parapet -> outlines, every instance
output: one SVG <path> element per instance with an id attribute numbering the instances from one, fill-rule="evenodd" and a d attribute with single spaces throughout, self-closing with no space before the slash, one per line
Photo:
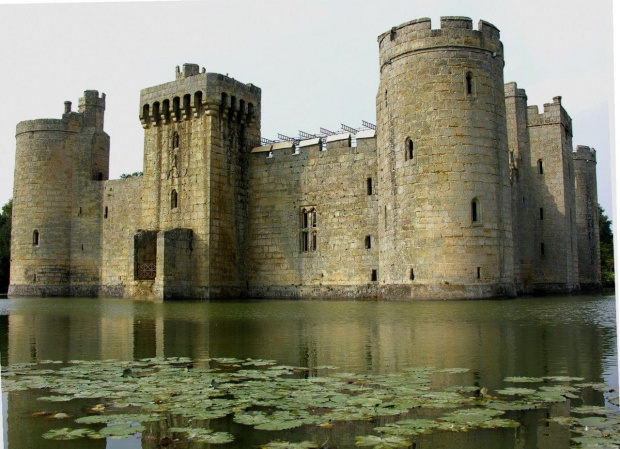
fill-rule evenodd
<path id="1" fill-rule="evenodd" d="M 516 82 L 509 82 L 504 85 L 505 97 L 518 97 L 523 98 L 527 100 L 527 97 L 525 89 L 518 88 Z"/>
<path id="2" fill-rule="evenodd" d="M 103 115 L 105 108 L 105 95 L 103 92 L 99 97 L 99 92 L 95 90 L 87 90 L 79 100 L 79 108 L 77 113 L 71 110 L 72 105 L 71 101 L 64 101 L 64 111 L 60 119 L 51 118 L 30 120 L 19 122 L 16 128 L 16 136 L 28 132 L 65 132 L 77 133 L 82 126 L 96 126 L 97 124 L 103 127 Z"/>
<path id="3" fill-rule="evenodd" d="M 393 28 L 378 37 L 381 68 L 386 64 L 391 64 L 394 59 L 407 54 L 433 48 L 449 47 L 451 48 L 460 47 L 487 51 L 495 57 L 503 58 L 503 46 L 500 40 L 500 31 L 493 25 L 481 19 L 478 23 L 478 29 L 474 31 L 471 18 L 465 17 L 454 17 L 448 16 L 440 18 L 440 29 L 431 29 L 431 19 L 423 18 L 407 22 Z"/>
<path id="4" fill-rule="evenodd" d="M 592 162 L 596 165 L 596 150 L 588 146 L 578 145 L 573 153 L 573 160 L 578 161 Z"/>
<path id="5" fill-rule="evenodd" d="M 201 73 L 197 64 L 184 64 L 182 73 L 177 65 L 176 72 L 176 80 L 171 82 L 147 88 L 141 91 L 139 116 L 144 128 L 177 121 L 188 120 L 203 114 L 214 115 L 221 113 L 223 117 L 242 122 L 260 119 L 261 89 L 251 83 L 245 84 L 225 75 L 214 73 L 207 73 L 203 67 Z"/>
<path id="6" fill-rule="evenodd" d="M 79 100 L 78 105 L 78 112 L 82 113 L 89 107 L 97 107 L 105 109 L 105 102 L 106 96 L 103 92 L 100 98 L 98 90 L 87 90 Z"/>
<path id="7" fill-rule="evenodd" d="M 572 120 L 571 118 L 561 104 L 561 96 L 555 96 L 552 103 L 547 103 L 543 104 L 544 112 L 540 114 L 538 106 L 533 105 L 527 107 L 528 117 L 528 122 L 529 126 L 537 126 L 551 124 L 561 124 L 568 130 L 570 135 L 572 136 Z"/>

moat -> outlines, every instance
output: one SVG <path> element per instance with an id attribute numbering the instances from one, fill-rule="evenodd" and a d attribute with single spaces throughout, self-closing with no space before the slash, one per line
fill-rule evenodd
<path id="1" fill-rule="evenodd" d="M 189 388 L 198 399 L 202 391 L 212 391 L 202 404 L 203 413 L 210 403 L 229 401 L 231 409 L 218 416 L 190 416 L 148 408 L 149 413 L 161 413 L 161 420 L 144 422 L 142 430 L 128 438 L 54 440 L 41 437 L 52 429 L 71 428 L 105 429 L 107 424 L 76 424 L 74 420 L 91 414 L 87 411 L 103 403 L 111 414 L 116 396 L 106 398 L 86 397 L 56 402 L 36 399 L 55 394 L 41 389 L 3 392 L 5 448 L 203 448 L 257 448 L 277 440 L 300 442 L 306 440 L 338 449 L 355 447 L 356 437 L 379 434 L 374 429 L 407 418 L 430 420 L 460 408 L 471 408 L 479 387 L 487 396 L 502 397 L 507 388 L 515 387 L 559 391 L 560 385 L 568 398 L 542 407 L 507 411 L 503 418 L 514 421 L 516 426 L 478 427 L 465 432 L 440 430 L 408 437 L 417 449 L 439 447 L 462 448 L 562 448 L 570 446 L 571 428 L 548 419 L 572 415 L 571 408 L 586 405 L 614 407 L 606 400 L 618 393 L 604 393 L 583 383 L 603 383 L 618 389 L 615 307 L 615 296 L 600 295 L 449 302 L 268 301 L 144 302 L 114 299 L 70 298 L 34 298 L 0 299 L 0 353 L 3 370 L 3 388 L 30 370 L 41 368 L 32 378 L 44 379 L 63 369 L 109 370 L 110 383 L 124 381 L 132 385 L 157 375 L 151 365 L 158 364 L 159 371 L 173 373 L 180 400 Z M 233 417 L 243 412 L 232 388 L 226 396 L 213 393 L 234 384 L 238 390 L 273 381 L 272 398 L 292 380 L 313 385 L 315 398 L 319 387 L 328 389 L 333 376 L 342 384 L 338 393 L 328 393 L 332 404 L 338 396 L 362 406 L 362 399 L 371 393 L 384 395 L 371 408 L 388 410 L 386 395 L 397 387 L 390 408 L 406 407 L 396 400 L 408 395 L 401 389 L 427 375 L 435 398 L 460 393 L 465 403 L 451 408 L 437 403 L 418 405 L 402 415 L 308 423 L 285 430 L 256 430 Z M 167 428 L 193 426 L 229 433 L 235 440 L 221 444 L 197 443 L 178 434 L 168 442 Z M 211 385 L 182 386 L 202 373 L 212 375 Z M 546 378 L 539 384 L 512 384 L 505 379 L 515 377 Z M 327 401 L 323 407 L 308 407 L 303 413 L 314 418 L 330 409 Z M 122 413 L 136 413 L 137 404 L 147 409 L 145 399 L 134 398 Z M 283 399 L 298 398 L 298 405 L 308 398 L 299 386 Z M 244 395 L 246 419 L 257 419 L 258 411 L 250 412 L 246 402 L 256 392 Z M 123 378 L 123 366 L 131 366 L 136 377 Z M 263 413 L 273 413 L 279 400 L 262 407 Z M 261 374 L 278 370 L 278 377 L 265 381 Z M 51 413 L 66 413 L 69 417 L 51 420 Z M 564 382 L 558 375 L 584 379 Z M 147 389 L 136 389 L 134 396 L 145 393 Z M 84 386 L 88 376 L 77 375 Z M 74 394 L 68 385 L 63 394 Z M 523 392 L 522 402 L 532 397 Z M 141 359 L 144 365 L 129 365 Z"/>

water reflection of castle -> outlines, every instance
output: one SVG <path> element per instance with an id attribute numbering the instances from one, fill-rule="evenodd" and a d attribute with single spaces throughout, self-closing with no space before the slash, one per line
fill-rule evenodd
<path id="1" fill-rule="evenodd" d="M 569 374 L 596 381 L 602 377 L 604 349 L 613 343 L 613 328 L 607 333 L 589 323 L 556 322 L 552 325 L 515 317 L 517 302 L 493 302 L 486 305 L 484 314 L 478 307 L 480 303 L 436 303 L 416 304 L 415 315 L 408 312 L 413 304 L 344 302 L 180 303 L 154 304 L 113 300 L 71 299 L 71 309 L 66 309 L 67 299 L 35 299 L 18 300 L 6 323 L 8 339 L 2 348 L 3 361 L 10 364 L 48 360 L 97 359 L 134 359 L 158 356 L 185 356 L 197 359 L 209 357 L 246 357 L 276 359 L 281 364 L 301 366 L 336 365 L 347 371 L 389 373 L 410 366 L 467 367 L 473 369 L 462 377 L 462 384 L 477 384 L 492 389 L 499 388 L 501 379 L 507 375 Z M 38 438 L 45 423 L 25 418 L 33 411 L 34 396 L 27 392 L 9 393 L 8 434 L 11 447 L 45 447 Z M 544 425 L 542 412 L 534 415 L 527 431 L 528 442 L 535 433 L 539 448 L 552 449 L 563 447 L 557 441 L 568 441 L 562 430 Z M 497 447 L 498 433 L 480 435 L 435 435 L 433 441 L 454 442 L 457 437 L 464 447 Z M 344 424 L 340 432 L 354 435 L 364 424 Z M 81 413 L 78 407 L 71 404 L 66 406 L 75 414 Z M 105 447 L 102 442 L 88 442 L 92 448 Z M 152 443 L 143 442 L 143 448 L 156 448 Z M 206 367 L 208 362 L 195 362 L 197 367 Z M 448 380 L 447 376 L 436 379 L 440 384 Z M 158 429 L 149 427 L 156 434 Z"/>

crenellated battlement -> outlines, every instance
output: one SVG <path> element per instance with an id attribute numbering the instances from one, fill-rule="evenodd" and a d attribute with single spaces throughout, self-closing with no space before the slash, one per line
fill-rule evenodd
<path id="1" fill-rule="evenodd" d="M 481 19 L 478 23 L 478 29 L 474 31 L 471 18 L 465 17 L 448 16 L 440 18 L 440 29 L 432 29 L 430 18 L 424 18 L 411 21 L 401 24 L 382 34 L 378 38 L 381 69 L 386 64 L 390 64 L 400 57 L 415 52 L 452 48 L 468 48 L 487 52 L 495 57 L 503 58 L 503 46 L 500 40 L 499 28 Z"/>
<path id="2" fill-rule="evenodd" d="M 537 126 L 553 124 L 559 124 L 564 126 L 572 137 L 572 120 L 562 105 L 561 100 L 562 96 L 555 96 L 552 103 L 545 103 L 543 106 L 543 111 L 541 114 L 538 105 L 532 105 L 527 107 L 528 119 L 528 126 Z"/>
<path id="3" fill-rule="evenodd" d="M 525 89 L 519 88 L 518 87 L 516 82 L 509 82 L 504 85 L 505 98 L 506 97 L 518 97 L 523 98 L 527 101 L 527 97 Z"/>
<path id="4" fill-rule="evenodd" d="M 203 115 L 216 115 L 221 114 L 222 118 L 243 123 L 250 123 L 260 117 L 261 89 L 251 84 L 244 84 L 234 79 L 224 75 L 215 73 L 207 73 L 204 68 L 199 73 L 199 66 L 195 64 L 184 64 L 182 73 L 176 66 L 176 80 L 174 81 L 142 90 L 140 98 L 140 119 L 144 129 L 201 117 Z"/>
<path id="5" fill-rule="evenodd" d="M 577 161 L 594 162 L 596 165 L 596 150 L 588 146 L 581 145 L 577 145 L 576 149 L 573 153 L 573 160 Z"/>

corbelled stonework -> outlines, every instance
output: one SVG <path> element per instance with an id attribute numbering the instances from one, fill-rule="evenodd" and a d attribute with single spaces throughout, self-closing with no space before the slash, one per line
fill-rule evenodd
<path id="1" fill-rule="evenodd" d="M 63 118 L 21 122 L 17 127 L 10 295 L 89 295 L 163 299 L 181 298 L 270 297 L 394 299 L 457 299 L 510 296 L 522 293 L 563 292 L 600 287 L 595 150 L 580 145 L 573 153 L 571 120 L 557 96 L 539 112 L 537 106 L 528 106 L 525 91 L 503 80 L 504 52 L 497 27 L 481 20 L 475 30 L 469 17 L 442 17 L 440 29 L 432 29 L 430 19 L 409 21 L 379 36 L 380 82 L 377 94 L 377 123 L 360 129 L 307 135 L 286 142 L 260 139 L 261 89 L 186 63 L 173 81 L 141 91 L 139 116 L 145 133 L 143 176 L 108 181 L 109 138 L 102 129 L 106 96 L 87 90 L 76 113 L 67 102 Z"/>

